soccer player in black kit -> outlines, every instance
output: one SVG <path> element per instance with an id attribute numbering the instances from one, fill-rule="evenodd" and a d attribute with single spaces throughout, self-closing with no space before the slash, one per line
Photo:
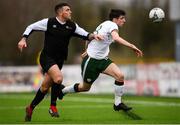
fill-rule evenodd
<path id="1" fill-rule="evenodd" d="M 68 54 L 68 47 L 70 38 L 74 36 L 77 37 L 87 40 L 90 40 L 95 39 L 99 40 L 103 39 L 102 36 L 97 35 L 90 33 L 87 32 L 72 21 L 71 20 L 71 12 L 72 14 L 70 7 L 67 3 L 60 3 L 55 6 L 55 9 L 56 17 L 48 18 L 39 21 L 32 24 L 28 26 L 23 34 L 23 38 L 19 41 L 18 46 L 18 47 L 22 53 L 23 48 L 27 48 L 27 42 L 26 44 L 27 39 L 32 32 L 35 31 L 41 31 L 45 32 L 44 46 L 40 56 L 40 63 L 43 70 L 45 74 L 44 75 L 44 79 L 41 86 L 37 92 L 36 95 L 32 101 L 29 106 L 26 107 L 26 112 L 25 121 L 31 121 L 32 114 L 35 107 L 42 101 L 48 90 L 52 85 L 51 92 L 51 104 L 49 109 L 49 113 L 50 113 L 52 117 L 59 117 L 59 115 L 56 106 L 56 101 L 59 94 L 59 90 L 65 87 L 61 84 L 63 80 L 63 76 L 61 70 L 62 67 L 64 62 L 67 58 Z"/>

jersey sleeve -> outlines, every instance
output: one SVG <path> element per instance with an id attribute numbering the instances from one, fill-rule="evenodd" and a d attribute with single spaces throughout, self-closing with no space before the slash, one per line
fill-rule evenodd
<path id="1" fill-rule="evenodd" d="M 24 37 L 28 38 L 30 34 L 34 31 L 46 31 L 47 29 L 48 18 L 44 19 L 43 19 L 32 24 L 27 27 L 23 34 L 23 38 Z"/>
<path id="2" fill-rule="evenodd" d="M 87 40 L 88 40 L 89 33 L 82 28 L 77 25 L 79 24 L 75 24 L 76 26 L 75 33 L 74 31 L 74 36 L 77 37 Z"/>
<path id="3" fill-rule="evenodd" d="M 113 30 L 118 30 L 118 28 L 117 24 L 113 23 L 112 23 L 108 26 L 110 26 L 109 29 L 110 34 Z"/>

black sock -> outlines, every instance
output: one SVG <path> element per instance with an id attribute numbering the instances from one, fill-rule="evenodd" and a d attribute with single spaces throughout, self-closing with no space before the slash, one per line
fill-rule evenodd
<path id="1" fill-rule="evenodd" d="M 56 106 L 57 97 L 58 97 L 61 86 L 61 84 L 53 83 L 52 87 L 51 88 L 51 105 Z"/>
<path id="2" fill-rule="evenodd" d="M 79 83 L 75 83 L 77 84 L 74 84 L 74 88 L 75 92 L 79 92 L 78 85 L 79 87 Z"/>
<path id="3" fill-rule="evenodd" d="M 124 85 L 124 82 L 120 82 L 116 81 L 115 82 L 114 84 L 120 86 Z"/>
<path id="4" fill-rule="evenodd" d="M 41 102 L 46 94 L 47 93 L 42 93 L 40 89 L 39 89 L 36 94 L 36 95 L 30 105 L 32 109 L 33 107 L 33 110 L 36 106 L 37 105 Z"/>

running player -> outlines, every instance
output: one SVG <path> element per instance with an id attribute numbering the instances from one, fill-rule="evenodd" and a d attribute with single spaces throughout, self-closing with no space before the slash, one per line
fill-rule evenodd
<path id="1" fill-rule="evenodd" d="M 100 24 L 96 29 L 95 33 L 101 35 L 105 38 L 102 41 L 98 42 L 97 40 L 93 40 L 89 43 L 87 48 L 87 52 L 82 55 L 84 56 L 81 66 L 82 71 L 83 83 L 77 83 L 73 85 L 68 86 L 63 89 L 62 90 L 60 95 L 59 96 L 60 100 L 64 95 L 68 93 L 74 93 L 78 92 L 89 91 L 90 88 L 93 83 L 98 77 L 100 73 L 103 73 L 113 77 L 115 80 L 114 84 L 115 88 L 115 99 L 113 107 L 115 111 L 117 111 L 122 110 L 127 111 L 131 109 L 131 107 L 129 107 L 123 103 L 121 98 L 123 94 L 124 82 L 124 75 L 117 65 L 108 58 L 109 50 L 110 52 L 109 47 L 111 43 L 116 42 L 121 45 L 127 46 L 128 47 L 134 51 L 137 55 L 139 57 L 143 56 L 143 54 L 141 50 L 140 50 L 134 45 L 125 40 L 121 37 L 119 36 L 118 31 L 118 26 L 121 27 L 125 24 L 126 21 L 125 16 L 125 12 L 122 10 L 116 9 L 112 9 L 109 15 L 109 20 L 106 21 Z"/>
<path id="2" fill-rule="evenodd" d="M 88 40 L 97 39 L 101 39 L 101 36 L 87 32 L 72 21 L 71 20 L 71 14 L 72 14 L 70 6 L 66 3 L 60 3 L 55 6 L 55 9 L 56 17 L 48 18 L 39 21 L 32 24 L 28 26 L 23 34 L 23 38 L 19 41 L 18 46 L 21 52 L 24 48 L 28 47 L 27 46 L 27 39 L 32 32 L 35 31 L 41 31 L 45 32 L 45 35 L 44 46 L 41 52 L 40 59 L 40 63 L 43 70 L 45 72 L 44 79 L 40 88 L 37 92 L 36 95 L 32 101 L 29 106 L 26 107 L 26 112 L 25 121 L 31 121 L 32 114 L 34 109 L 43 99 L 47 92 L 50 87 L 51 86 L 52 86 L 51 91 L 52 95 L 51 96 L 51 104 L 49 109 L 49 113 L 53 116 L 55 117 L 59 117 L 59 115 L 56 107 L 56 103 L 57 97 L 59 94 L 59 89 L 63 87 L 61 84 L 63 79 L 63 75 L 62 74 L 61 69 L 65 60 L 67 59 L 68 53 L 68 47 L 70 38 L 74 36 L 84 39 Z"/>

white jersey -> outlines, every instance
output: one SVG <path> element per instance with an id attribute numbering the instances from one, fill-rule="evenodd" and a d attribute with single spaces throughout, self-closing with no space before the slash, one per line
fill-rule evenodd
<path id="1" fill-rule="evenodd" d="M 113 41 L 111 34 L 112 31 L 114 30 L 118 30 L 118 25 L 115 23 L 111 21 L 106 21 L 102 23 L 96 28 L 95 34 L 98 34 L 103 36 L 104 40 L 100 41 L 95 40 L 95 39 L 91 41 L 88 45 L 87 52 L 89 56 L 89 57 L 97 59 L 103 59 L 107 57 L 109 53 L 109 47 L 110 45 Z"/>

